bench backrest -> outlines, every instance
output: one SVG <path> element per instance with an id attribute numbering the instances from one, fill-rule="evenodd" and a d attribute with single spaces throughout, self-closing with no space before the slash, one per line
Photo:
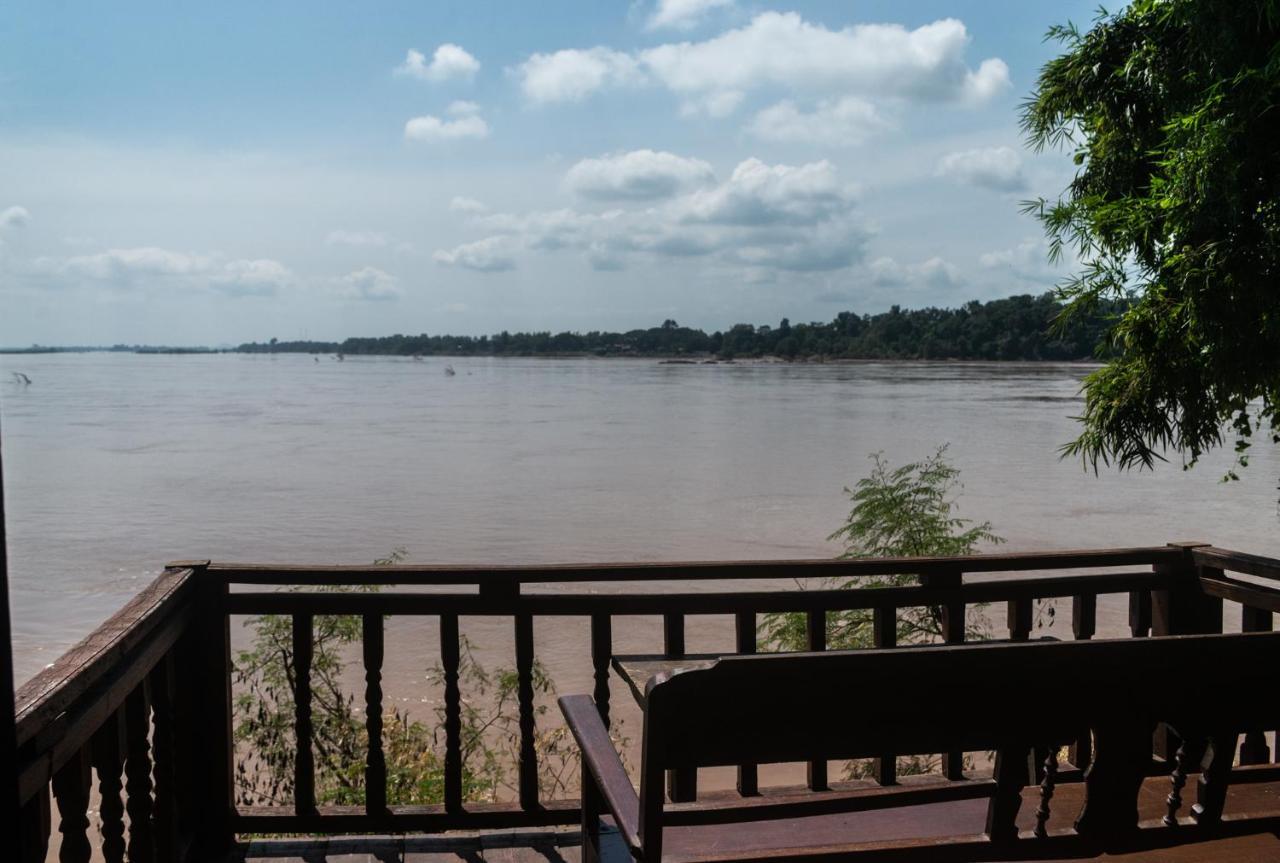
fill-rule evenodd
<path id="1" fill-rule="evenodd" d="M 642 821 L 660 818 L 664 769 L 871 757 L 890 751 L 900 754 L 995 750 L 1066 744 L 1086 729 L 1120 723 L 1130 728 L 1164 722 L 1193 733 L 1266 726 L 1280 716 L 1276 671 L 1280 668 L 1280 632 L 1236 635 L 1198 635 L 1146 639 L 949 645 L 808 654 L 779 654 L 722 658 L 710 667 L 655 678 L 648 684 L 642 755 L 641 799 Z"/>

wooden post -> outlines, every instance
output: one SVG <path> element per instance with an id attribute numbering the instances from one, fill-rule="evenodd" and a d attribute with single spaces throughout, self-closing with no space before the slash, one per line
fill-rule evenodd
<path id="1" fill-rule="evenodd" d="M 1072 623 L 1073 635 L 1076 640 L 1091 640 L 1096 632 L 1097 594 L 1078 594 L 1073 597 L 1072 610 Z M 1070 746 L 1068 759 L 1072 765 L 1082 770 L 1088 768 L 1092 758 L 1092 734 L 1089 728 L 1084 728 Z M 1043 779 L 1043 768 L 1039 778 Z"/>
<path id="2" fill-rule="evenodd" d="M 811 652 L 822 652 L 827 649 L 826 611 L 809 611 L 806 616 L 806 648 Z M 808 762 L 806 767 L 807 785 L 810 791 L 829 791 L 827 763 L 825 759 L 817 759 Z"/>
<path id="3" fill-rule="evenodd" d="M 7 544 L 3 482 L 2 451 L 0 453 L 0 649 L 2 656 L 0 663 L 0 686 L 6 705 L 14 705 L 13 653 L 9 605 Z M 39 829 L 32 829 L 35 823 L 29 816 L 30 802 L 24 807 L 19 799 L 17 778 L 14 776 L 4 781 L 3 806 L 15 823 L 25 827 L 17 831 L 17 856 L 24 861 L 42 857 L 47 845 L 48 830 L 44 830 L 41 838 Z M 0 725 L 0 752 L 6 765 L 17 765 L 16 721 L 14 711 L 6 706 Z M 0 452 L 3 437 L 0 433 Z"/>
<path id="4" fill-rule="evenodd" d="M 170 563 L 169 568 L 191 568 L 196 589 L 195 618 L 194 625 L 199 636 L 195 643 L 199 664 L 198 674 L 191 676 L 190 685 L 200 687 L 195 699 L 199 708 L 194 720 L 200 723 L 202 734 L 183 735 L 190 761 L 199 767 L 199 781 L 193 784 L 199 801 L 196 846 L 211 855 L 228 852 L 233 844 L 232 820 L 234 812 L 234 742 L 232 724 L 230 622 L 226 607 L 229 585 L 208 571 L 209 560 Z"/>
<path id="5" fill-rule="evenodd" d="M 1191 553 L 1194 548 L 1209 545 L 1201 542 L 1176 542 L 1167 545 L 1182 552 L 1180 559 L 1174 563 L 1156 564 L 1153 568 L 1155 572 L 1169 576 L 1174 582 L 1169 588 L 1151 591 L 1151 634 L 1157 636 L 1222 632 L 1222 599 L 1205 595 L 1199 584 L 1200 570 L 1194 563 Z M 1180 744 L 1177 735 L 1163 722 L 1156 729 L 1152 748 L 1158 757 L 1171 762 Z M 1198 763 L 1203 753 L 1203 746 L 1188 752 L 1189 763 Z"/>
<path id="6" fill-rule="evenodd" d="M 878 606 L 873 609 L 873 648 L 887 649 L 897 646 L 897 625 L 896 608 L 889 606 Z M 886 752 L 873 759 L 872 770 L 877 782 L 883 786 L 896 785 L 896 753 Z"/>
<path id="7" fill-rule="evenodd" d="M 1264 730 L 1255 728 L 1247 731 L 1240 746 L 1239 756 L 1241 765 L 1253 765 L 1269 763 L 1271 756 Z M 1273 614 L 1268 610 L 1242 606 L 1242 632 L 1264 632 L 1273 630 Z"/>
<path id="8" fill-rule="evenodd" d="M 941 607 L 941 626 L 943 639 L 946 644 L 962 644 L 965 640 L 965 605 L 960 589 L 962 585 L 962 573 L 958 568 L 929 575 L 921 578 L 922 585 L 932 588 L 948 588 L 953 590 L 954 596 L 946 600 Z M 964 761 L 964 753 L 960 751 L 953 751 L 942 754 L 942 768 L 944 776 L 949 780 L 958 781 L 966 779 L 963 771 Z M 949 709 L 951 705 L 943 705 L 942 709 Z"/>

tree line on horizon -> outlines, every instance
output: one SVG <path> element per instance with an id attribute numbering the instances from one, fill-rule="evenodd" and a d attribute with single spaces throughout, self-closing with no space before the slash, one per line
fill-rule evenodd
<path id="1" fill-rule="evenodd" d="M 873 315 L 842 312 L 829 322 L 791 323 L 786 317 L 776 326 L 740 323 L 713 333 L 680 325 L 670 318 L 657 327 L 619 332 L 501 332 L 495 335 L 465 336 L 420 334 L 349 338 L 341 342 L 274 340 L 241 344 L 235 351 L 246 353 L 306 352 L 375 355 L 525 356 L 582 354 L 604 356 L 712 356 L 724 359 L 772 356 L 787 358 L 1030 360 L 1080 360 L 1104 357 L 1107 330 L 1123 306 L 1118 302 L 1103 303 L 1089 313 L 1063 316 L 1063 307 L 1052 293 L 1037 296 L 1021 295 L 985 302 L 973 301 L 952 309 L 929 307 L 910 311 L 895 305 L 889 311 Z"/>

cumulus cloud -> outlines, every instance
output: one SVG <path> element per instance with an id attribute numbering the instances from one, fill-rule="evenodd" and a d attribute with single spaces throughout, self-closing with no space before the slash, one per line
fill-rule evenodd
<path id="1" fill-rule="evenodd" d="M 0 211 L 0 229 L 19 228 L 28 224 L 31 218 L 28 210 L 22 206 L 14 205 Z"/>
<path id="2" fill-rule="evenodd" d="M 865 99 L 850 96 L 835 100 L 823 100 L 810 112 L 802 111 L 792 100 L 784 100 L 759 112 L 749 127 L 751 132 L 760 139 L 788 143 L 807 143 L 829 146 L 850 146 L 862 143 L 874 134 L 891 126 L 872 102 Z"/>
<path id="3" fill-rule="evenodd" d="M 327 245 L 340 245 L 356 247 L 385 247 L 389 242 L 389 238 L 384 234 L 376 231 L 335 229 L 329 232 L 325 241 Z"/>
<path id="4" fill-rule="evenodd" d="M 656 7 L 646 24 L 646 28 L 652 30 L 666 28 L 686 30 L 695 26 L 705 18 L 711 10 L 732 6 L 735 0 L 659 0 Z"/>
<path id="5" fill-rule="evenodd" d="M 510 252 L 510 244 L 507 238 L 500 236 L 491 236 L 483 239 L 459 245 L 449 250 L 438 250 L 432 257 L 437 263 L 448 266 L 456 266 L 481 272 L 499 272 L 514 269 L 515 261 Z"/>
<path id="6" fill-rule="evenodd" d="M 1027 189 L 1027 179 L 1024 172 L 1020 155 L 1011 148 L 1002 146 L 974 149 L 947 154 L 939 161 L 936 172 L 938 176 L 949 178 L 967 184 L 1003 192 L 1015 192 Z"/>
<path id="7" fill-rule="evenodd" d="M 92 281 L 124 289 L 167 288 L 208 289 L 234 296 L 264 296 L 273 294 L 294 282 L 294 274 L 284 265 L 272 259 L 225 259 L 222 255 L 184 252 L 155 247 L 114 248 L 94 254 L 73 256 L 65 259 L 41 258 L 35 261 L 36 271 L 60 277 Z"/>
<path id="8" fill-rule="evenodd" d="M 679 209 L 683 221 L 755 226 L 781 224 L 812 225 L 851 209 L 856 196 L 854 188 L 839 182 L 835 167 L 825 160 L 800 166 L 769 165 L 755 157 L 739 163 L 728 181 L 712 189 L 694 192 L 681 201 Z"/>
<path id="9" fill-rule="evenodd" d="M 349 299 L 369 301 L 385 301 L 397 299 L 404 294 L 396 277 L 376 267 L 367 266 L 338 278 L 338 295 Z"/>
<path id="10" fill-rule="evenodd" d="M 478 71 L 481 65 L 470 53 L 456 44 L 444 43 L 436 48 L 431 60 L 428 62 L 424 54 L 412 49 L 408 51 L 404 61 L 394 72 L 399 75 L 436 83 L 458 78 L 471 79 Z"/>
<path id="11" fill-rule="evenodd" d="M 805 21 L 798 13 L 764 12 L 745 25 L 705 40 L 668 43 L 630 54 L 603 47 L 533 55 L 516 70 L 526 95 L 536 103 L 576 101 L 607 87 L 655 80 L 683 98 L 686 110 L 724 115 L 733 111 L 748 92 L 773 89 L 810 94 L 839 93 L 866 97 L 906 99 L 925 102 L 982 102 L 1010 86 L 1008 66 L 998 58 L 985 59 L 975 70 L 966 63 L 965 54 L 970 38 L 964 23 L 948 17 L 910 30 L 899 24 L 862 24 L 835 30 Z"/>
<path id="12" fill-rule="evenodd" d="M 642 149 L 595 158 L 584 159 L 571 167 L 565 177 L 565 187 L 581 197 L 597 200 L 650 200 L 670 197 L 682 191 L 714 182 L 714 172 L 709 164 L 699 159 L 682 157 L 669 152 Z"/>
<path id="13" fill-rule="evenodd" d="M 454 119 L 445 119 L 432 115 L 426 115 L 410 119 L 405 125 L 404 134 L 407 140 L 432 142 L 465 139 L 483 139 L 489 135 L 489 126 L 479 114 L 479 106 L 472 102 L 462 101 L 454 101 L 446 111 Z"/>
<path id="14" fill-rule="evenodd" d="M 638 260 L 665 260 L 704 257 L 756 273 L 767 271 L 827 271 L 847 267 L 861 260 L 871 231 L 857 215 L 855 191 L 840 179 L 832 165 L 825 161 L 796 166 L 766 164 L 756 158 L 741 162 L 726 181 L 703 181 L 704 187 L 663 199 L 621 198 L 627 205 L 596 212 L 583 212 L 570 208 L 522 213 L 494 213 L 473 219 L 471 225 L 491 235 L 482 240 L 436 253 L 436 261 L 490 271 L 515 267 L 517 253 L 577 252 L 595 270 L 619 270 Z"/>
<path id="15" fill-rule="evenodd" d="M 455 212 L 470 213 L 479 213 L 484 212 L 488 209 L 487 205 L 476 199 L 463 196 L 456 196 L 451 199 L 449 206 L 450 210 Z"/>
<path id="16" fill-rule="evenodd" d="M 603 47 L 588 49 L 567 49 L 549 53 L 535 53 L 516 69 L 523 92 L 533 103 L 576 102 L 603 88 L 638 84 L 644 80 L 638 61 L 629 54 Z"/>

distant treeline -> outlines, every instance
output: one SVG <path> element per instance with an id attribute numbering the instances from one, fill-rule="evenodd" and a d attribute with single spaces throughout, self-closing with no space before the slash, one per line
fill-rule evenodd
<path id="1" fill-rule="evenodd" d="M 414 335 L 350 338 L 342 342 L 280 341 L 245 343 L 235 350 L 248 353 L 296 352 L 380 355 L 522 356 L 588 354 L 604 356 L 669 356 L 696 355 L 741 358 L 775 356 L 793 359 L 812 358 L 1024 360 L 1078 360 L 1095 358 L 1117 306 L 1103 307 L 1093 316 L 1072 318 L 1062 329 L 1054 325 L 1062 308 L 1050 293 L 1039 296 L 1023 295 L 983 303 L 974 300 L 959 308 L 906 310 L 897 306 L 874 316 L 842 311 L 831 322 L 793 323 L 784 318 L 777 326 L 741 324 L 711 334 L 667 320 L 661 326 L 624 332 L 503 332 L 490 336 Z"/>

